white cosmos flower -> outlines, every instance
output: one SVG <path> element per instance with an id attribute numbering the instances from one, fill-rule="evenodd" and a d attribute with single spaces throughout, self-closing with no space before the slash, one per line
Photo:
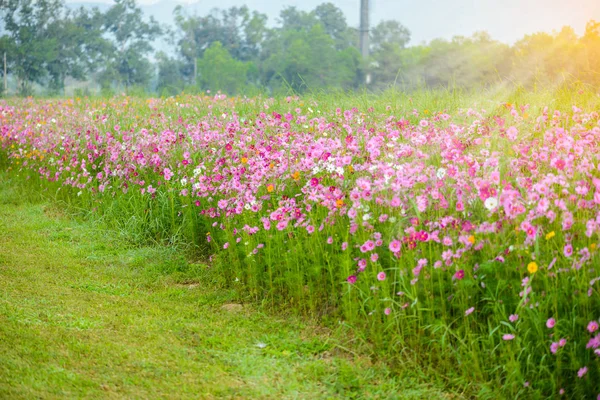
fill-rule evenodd
<path id="1" fill-rule="evenodd" d="M 494 210 L 498 206 L 498 202 L 497 198 L 494 197 L 490 197 L 486 199 L 484 203 L 484 206 L 490 211 Z"/>
<path id="2" fill-rule="evenodd" d="M 437 178 L 441 180 L 442 179 L 446 176 L 446 169 L 442 168 L 439 168 L 437 171 L 436 176 L 437 174 Z"/>

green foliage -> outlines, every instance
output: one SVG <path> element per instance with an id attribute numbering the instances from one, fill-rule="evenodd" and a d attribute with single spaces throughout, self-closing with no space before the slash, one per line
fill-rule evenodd
<path id="1" fill-rule="evenodd" d="M 58 46 L 58 37 L 53 35 L 53 27 L 58 23 L 62 4 L 60 0 L 3 0 L 1 4 L 3 9 L 4 28 L 5 32 L 3 43 L 8 53 L 11 67 L 10 72 L 15 75 L 18 82 L 18 90 L 21 95 L 31 95 L 33 90 L 32 86 L 35 82 L 42 83 L 48 72 L 45 68 L 49 62 L 55 61 L 59 57 Z"/>
<path id="2" fill-rule="evenodd" d="M 231 94 L 235 94 L 239 93 L 246 87 L 248 75 L 251 65 L 250 63 L 237 60 L 233 58 L 220 42 L 214 42 L 204 53 L 203 57 L 198 60 L 198 83 L 203 90 L 207 89 L 214 91 L 221 90 L 226 93 Z"/>
<path id="3" fill-rule="evenodd" d="M 110 35 L 110 48 L 104 55 L 105 68 L 100 75 L 100 82 L 103 87 L 114 85 L 125 88 L 134 85 L 147 85 L 152 77 L 153 69 L 151 62 L 146 56 L 152 49 L 151 42 L 161 34 L 161 26 L 151 17 L 148 22 L 144 20 L 141 9 L 136 5 L 135 0 L 115 0 L 115 4 L 104 14 L 102 29 Z"/>
<path id="4" fill-rule="evenodd" d="M 307 27 L 285 30 L 270 43 L 270 47 L 274 50 L 265 61 L 263 65 L 264 78 L 269 86 L 276 89 L 280 87 L 287 87 L 297 92 L 303 92 L 309 89 L 315 90 L 322 88 L 351 88 L 356 86 L 360 63 L 360 55 L 356 49 L 348 48 L 340 52 L 335 51 L 335 41 L 326 32 L 321 24 L 316 24 L 309 28 Z"/>
<path id="5" fill-rule="evenodd" d="M 181 5 L 174 8 L 175 27 L 167 30 L 151 18 L 145 19 L 135 0 L 118 0 L 103 13 L 96 8 L 69 11 L 62 0 L 0 0 L 3 31 L 0 35 L 0 57 L 6 50 L 11 83 L 21 95 L 33 95 L 35 85 L 45 86 L 48 94 L 63 94 L 67 78 L 86 82 L 91 76 L 104 90 L 125 91 L 131 86 L 143 86 L 165 96 L 175 95 L 188 88 L 207 88 L 232 93 L 259 88 L 272 93 L 332 90 L 360 90 L 383 91 L 392 86 L 407 91 L 414 91 L 424 87 L 474 89 L 515 84 L 529 88 L 578 82 L 594 86 L 600 85 L 600 23 L 592 20 L 588 23 L 584 35 L 578 36 L 570 26 L 553 33 L 536 33 L 526 36 L 512 46 L 493 40 L 487 32 L 478 32 L 469 37 L 458 36 L 410 46 L 411 32 L 397 20 L 381 21 L 372 28 L 370 35 L 371 56 L 363 61 L 357 50 L 358 32 L 349 26 L 342 11 L 331 2 L 324 3 L 309 12 L 291 6 L 283 9 L 275 27 L 268 26 L 267 16 L 244 6 L 212 11 L 205 15 L 187 15 Z M 175 51 L 171 54 L 155 54 L 152 62 L 153 42 L 161 37 L 167 38 Z M 209 61 L 205 55 L 218 42 L 227 55 L 220 51 L 218 61 Z M 220 66 L 220 71 L 212 72 L 207 70 L 210 63 Z M 197 68 L 199 59 L 206 69 L 202 72 Z M 233 73 L 232 78 L 225 78 L 224 69 Z"/>

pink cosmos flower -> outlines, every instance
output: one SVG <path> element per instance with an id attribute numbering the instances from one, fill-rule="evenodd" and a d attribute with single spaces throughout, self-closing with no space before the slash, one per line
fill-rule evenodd
<path id="1" fill-rule="evenodd" d="M 516 314 L 513 314 L 509 316 L 509 321 L 513 323 L 517 321 L 519 318 L 520 317 Z"/>
<path id="2" fill-rule="evenodd" d="M 169 168 L 165 168 L 164 171 L 164 179 L 168 181 L 171 179 L 174 174 L 173 173 Z"/>
<path id="3" fill-rule="evenodd" d="M 396 253 L 400 251 L 401 247 L 401 242 L 398 240 L 394 240 L 389 244 L 389 248 L 392 253 Z"/>
<path id="4" fill-rule="evenodd" d="M 589 340 L 586 346 L 586 350 L 587 349 L 591 348 L 596 349 L 600 347 L 600 334 Z"/>
<path id="5" fill-rule="evenodd" d="M 229 243 L 227 242 L 223 245 L 223 249 L 227 249 L 229 247 Z"/>
<path id="6" fill-rule="evenodd" d="M 390 315 L 391 313 L 391 308 L 385 308 L 384 313 L 386 315 Z"/>
<path id="7" fill-rule="evenodd" d="M 384 272 L 379 272 L 377 275 L 377 279 L 380 281 L 384 281 L 386 278 L 386 273 Z"/>
<path id="8" fill-rule="evenodd" d="M 554 318 L 549 318 L 546 323 L 547 328 L 550 329 L 554 328 L 556 322 Z"/>
<path id="9" fill-rule="evenodd" d="M 588 323 L 587 330 L 591 333 L 592 333 L 598 330 L 599 326 L 598 322 L 596 321 L 592 321 Z"/>
<path id="10" fill-rule="evenodd" d="M 333 239 L 330 235 L 330 237 L 328 237 L 327 242 L 329 244 L 333 244 Z"/>
<path id="11" fill-rule="evenodd" d="M 563 253 L 565 256 L 566 257 L 571 257 L 573 253 L 573 248 L 571 244 L 567 244 L 564 246 Z"/>
<path id="12" fill-rule="evenodd" d="M 581 378 L 587 374 L 588 370 L 587 366 L 585 366 L 579 369 L 577 374 L 579 378 Z"/>
<path id="13" fill-rule="evenodd" d="M 376 262 L 378 260 L 379 256 L 377 253 L 373 253 L 370 258 L 372 262 Z"/>
<path id="14" fill-rule="evenodd" d="M 473 307 L 470 308 L 465 311 L 465 316 L 467 316 L 474 312 L 475 308 Z"/>
<path id="15" fill-rule="evenodd" d="M 288 221 L 286 220 L 282 220 L 277 223 L 276 228 L 280 231 L 284 230 L 287 226 L 288 225 Z"/>
<path id="16" fill-rule="evenodd" d="M 348 245 L 348 243 L 347 242 L 343 242 L 341 246 L 342 251 L 345 251 L 347 249 Z"/>
<path id="17" fill-rule="evenodd" d="M 502 338 L 502 339 L 506 341 L 510 341 L 514 339 L 515 337 L 515 335 L 511 334 L 504 334 Z"/>
<path id="18" fill-rule="evenodd" d="M 364 271 L 367 265 L 367 260 L 365 259 L 360 259 L 358 263 L 359 270 L 360 272 Z"/>

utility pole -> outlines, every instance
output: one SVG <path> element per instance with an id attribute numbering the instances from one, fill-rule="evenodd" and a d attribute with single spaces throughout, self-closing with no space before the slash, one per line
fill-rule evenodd
<path id="1" fill-rule="evenodd" d="M 194 55 L 194 85 L 197 86 L 197 57 L 195 52 Z"/>
<path id="2" fill-rule="evenodd" d="M 369 55 L 369 0 L 361 0 L 360 19 L 360 27 L 359 31 L 360 35 L 360 49 L 362 57 L 365 63 L 369 62 L 368 61 Z M 368 86 L 371 82 L 371 76 L 370 72 L 368 68 L 368 64 L 365 64 L 366 66 L 365 82 Z"/>
<path id="3" fill-rule="evenodd" d="M 359 28 L 360 36 L 360 49 L 362 56 L 365 61 L 369 56 L 369 0 L 361 0 L 360 17 L 360 30 Z"/>
<path id="4" fill-rule="evenodd" d="M 8 93 L 7 78 L 7 59 L 6 52 L 4 52 L 4 92 L 5 97 Z"/>

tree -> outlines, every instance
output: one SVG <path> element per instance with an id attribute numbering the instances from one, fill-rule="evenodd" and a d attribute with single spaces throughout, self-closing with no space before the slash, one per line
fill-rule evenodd
<path id="1" fill-rule="evenodd" d="M 582 67 L 582 77 L 592 84 L 600 85 L 600 23 L 593 20 L 591 20 L 587 23 L 585 32 L 580 41 L 584 49 L 585 58 Z"/>
<path id="2" fill-rule="evenodd" d="M 410 39 L 410 31 L 405 27 L 396 21 L 381 21 L 371 32 L 370 42 L 371 46 L 373 64 L 371 69 L 373 81 L 373 86 L 383 88 L 400 80 L 407 75 L 405 71 L 408 65 L 404 56 L 406 54 L 403 50 Z M 403 75 L 400 71 L 404 71 Z"/>
<path id="3" fill-rule="evenodd" d="M 104 55 L 106 66 L 100 77 L 100 82 L 103 87 L 114 85 L 127 88 L 134 85 L 141 86 L 147 85 L 152 77 L 154 71 L 152 65 L 146 56 L 153 50 L 151 42 L 163 32 L 161 26 L 151 17 L 148 21 L 144 20 L 141 9 L 137 6 L 135 0 L 115 0 L 115 4 L 104 14 L 103 29 L 108 33 L 111 44 Z"/>
<path id="4" fill-rule="evenodd" d="M 103 16 L 97 8 L 89 10 L 82 7 L 74 12 L 66 11 L 64 18 L 56 21 L 48 27 L 48 34 L 56 39 L 56 57 L 48 61 L 46 68 L 50 79 L 48 85 L 51 91 L 58 92 L 64 90 L 64 80 L 68 77 L 80 80 L 86 79 L 89 73 L 94 71 L 100 63 L 101 57 L 110 48 L 110 44 L 102 35 L 102 24 Z"/>
<path id="5" fill-rule="evenodd" d="M 370 36 L 371 50 L 374 52 L 389 50 L 393 48 L 404 48 L 410 40 L 410 31 L 396 20 L 390 20 L 386 21 L 382 21 L 372 29 Z"/>
<path id="6" fill-rule="evenodd" d="M 355 42 L 353 39 L 354 33 L 348 26 L 344 15 L 342 11 L 332 3 L 323 3 L 315 8 L 313 13 L 317 20 L 323 27 L 325 31 L 334 41 L 336 49 L 340 51 L 352 46 Z"/>
<path id="7" fill-rule="evenodd" d="M 205 52 L 216 42 L 220 42 L 223 48 L 235 59 L 243 61 L 255 61 L 260 53 L 262 44 L 268 32 L 266 25 L 267 19 L 266 15 L 256 12 L 251 12 L 246 6 L 238 7 L 232 7 L 226 10 L 213 10 L 208 16 L 185 15 L 182 6 L 177 6 L 174 11 L 176 25 L 179 31 L 179 53 L 184 62 L 183 74 L 193 83 L 194 73 L 194 61 L 203 57 Z"/>
<path id="8" fill-rule="evenodd" d="M 220 42 L 214 42 L 204 53 L 203 57 L 198 62 L 199 85 L 203 90 L 208 89 L 214 91 L 220 90 L 229 94 L 235 94 L 241 92 L 247 85 L 248 72 L 251 66 L 250 63 L 235 60 L 223 46 Z"/>
<path id="9" fill-rule="evenodd" d="M 183 91 L 186 85 L 182 72 L 183 66 L 183 62 L 179 60 L 169 57 L 164 52 L 160 52 L 157 54 L 158 68 L 158 79 L 157 90 L 160 95 L 174 95 Z"/>
<path id="10" fill-rule="evenodd" d="M 48 75 L 46 67 L 49 62 L 55 61 L 58 57 L 58 39 L 52 35 L 52 28 L 61 18 L 62 2 L 58 0 L 2 0 L 3 18 L 5 34 L 3 40 L 3 46 L 10 51 L 9 56 L 10 70 L 16 77 L 19 94 L 28 95 L 33 92 L 33 83 L 43 83 L 44 78 Z"/>
<path id="11" fill-rule="evenodd" d="M 272 37 L 270 41 L 266 46 L 269 50 L 268 57 L 264 62 L 263 67 L 264 81 L 273 88 L 289 88 L 297 92 L 303 92 L 308 89 L 329 88 L 351 88 L 356 84 L 360 57 L 355 49 L 351 49 L 341 52 L 336 51 L 334 40 L 327 34 L 321 24 L 317 23 L 307 31 L 305 27 L 278 31 L 278 35 Z"/>

